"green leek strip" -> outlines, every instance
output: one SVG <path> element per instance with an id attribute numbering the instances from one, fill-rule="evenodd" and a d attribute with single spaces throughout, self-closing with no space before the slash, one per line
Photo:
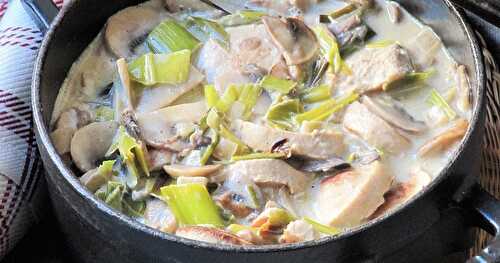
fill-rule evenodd
<path id="1" fill-rule="evenodd" d="M 113 181 L 109 181 L 105 186 L 101 188 L 95 193 L 96 197 L 100 199 L 110 206 L 119 211 L 122 211 L 122 202 L 126 188 L 122 183 Z"/>
<path id="2" fill-rule="evenodd" d="M 209 112 L 207 116 L 207 125 L 214 130 L 222 137 L 234 143 L 238 146 L 238 148 L 236 152 L 240 154 L 245 154 L 251 152 L 250 148 L 244 143 L 235 135 L 227 128 L 224 126 L 222 118 L 214 107 Z"/>
<path id="3" fill-rule="evenodd" d="M 258 235 L 258 228 L 248 226 L 244 225 L 236 224 L 232 224 L 227 227 L 227 230 L 234 234 L 236 234 L 241 231 L 246 230 L 248 230 L 252 232 L 256 235 Z"/>
<path id="4" fill-rule="evenodd" d="M 197 49 L 201 44 L 194 36 L 181 25 L 175 21 L 171 19 L 167 19 L 157 26 L 147 37 L 146 42 L 149 48 L 155 53 L 169 53 L 184 50 L 188 50 L 193 51 Z"/>
<path id="5" fill-rule="evenodd" d="M 302 101 L 309 104 L 311 103 L 315 103 L 323 101 L 331 98 L 331 89 L 328 85 L 324 84 L 319 86 L 308 89 L 303 91 L 300 96 Z"/>
<path id="6" fill-rule="evenodd" d="M 125 196 L 122 201 L 122 212 L 128 216 L 138 218 L 143 217 L 146 207 L 146 202 L 144 201 L 135 201 L 130 198 L 131 197 Z"/>
<path id="7" fill-rule="evenodd" d="M 202 155 L 200 161 L 200 165 L 205 165 L 208 161 L 209 159 L 212 155 L 220 140 L 220 137 L 217 132 L 216 132 L 212 129 L 209 130 L 211 141 L 210 145 L 205 148 L 202 152 Z"/>
<path id="8" fill-rule="evenodd" d="M 354 3 L 350 3 L 345 6 L 332 12 L 329 16 L 335 19 L 347 14 L 348 14 L 356 10 L 357 8 L 357 7 Z"/>
<path id="9" fill-rule="evenodd" d="M 240 11 L 234 14 L 228 15 L 221 18 L 218 21 L 220 24 L 227 27 L 244 25 L 249 24 L 255 23 L 260 21 L 262 17 L 266 15 L 266 13 L 257 11 L 252 11 L 248 10 L 246 11 Z"/>
<path id="10" fill-rule="evenodd" d="M 341 110 L 359 98 L 359 94 L 355 93 L 350 94 L 337 100 L 331 99 L 323 103 L 319 106 L 309 111 L 303 113 L 296 116 L 295 119 L 298 123 L 302 123 L 304 121 L 323 121 L 329 118 L 333 114 Z"/>
<path id="11" fill-rule="evenodd" d="M 184 27 L 191 33 L 199 40 L 205 42 L 209 40 L 209 39 L 213 39 L 221 43 L 225 46 L 227 46 L 229 39 L 229 35 L 225 30 L 223 26 L 221 26 L 218 22 L 198 17 L 188 17 L 184 22 Z"/>
<path id="12" fill-rule="evenodd" d="M 208 109 L 213 107 L 216 106 L 217 103 L 219 99 L 219 97 L 214 85 L 205 85 L 204 88 L 204 94 Z"/>
<path id="13" fill-rule="evenodd" d="M 116 160 L 110 160 L 106 161 L 102 161 L 104 162 L 98 167 L 98 174 L 104 175 L 108 174 L 111 174 L 113 171 L 113 167 L 116 162 Z"/>
<path id="14" fill-rule="evenodd" d="M 330 66 L 329 70 L 334 73 L 342 72 L 347 74 L 351 74 L 351 70 L 343 60 L 340 53 L 340 49 L 337 41 L 335 37 L 329 30 L 325 25 L 320 25 L 313 28 L 313 30 L 316 35 L 320 45 L 321 52 L 327 61 L 329 62 Z"/>
<path id="15" fill-rule="evenodd" d="M 96 121 L 110 121 L 114 120 L 114 111 L 112 108 L 105 106 L 100 106 L 96 108 L 95 113 L 96 117 Z"/>
<path id="16" fill-rule="evenodd" d="M 228 112 L 235 101 L 239 99 L 239 94 L 238 87 L 235 85 L 230 85 L 225 91 L 223 95 L 220 98 L 215 106 L 218 112 L 224 113 Z"/>
<path id="17" fill-rule="evenodd" d="M 269 125 L 270 125 L 276 128 L 287 130 L 296 130 L 299 126 L 296 121 L 295 117 L 303 112 L 303 108 L 298 99 L 292 100 L 286 100 L 275 104 L 270 107 L 265 117 Z"/>
<path id="18" fill-rule="evenodd" d="M 238 101 L 239 101 L 245 105 L 245 107 L 243 117 L 245 119 L 249 119 L 251 116 L 253 107 L 256 105 L 258 99 L 262 92 L 262 88 L 260 85 L 250 84 L 245 84 L 241 89 Z"/>
<path id="19" fill-rule="evenodd" d="M 432 69 L 424 72 L 418 72 L 408 73 L 406 76 L 399 80 L 386 84 L 383 86 L 383 90 L 386 91 L 397 89 L 397 88 L 410 89 L 415 88 L 413 87 L 425 86 L 427 81 L 436 74 L 436 70 Z"/>
<path id="20" fill-rule="evenodd" d="M 221 125 L 219 130 L 220 136 L 238 145 L 238 149 L 237 149 L 236 153 L 241 154 L 243 154 L 251 152 L 250 148 L 235 135 L 227 128 L 223 125 Z"/>
<path id="21" fill-rule="evenodd" d="M 244 155 L 236 155 L 231 158 L 232 163 L 233 162 L 246 160 L 265 159 L 278 159 L 286 157 L 286 154 L 284 153 L 264 153 L 258 152 L 260 153 L 252 153 Z"/>
<path id="22" fill-rule="evenodd" d="M 371 49 L 378 48 L 384 48 L 390 46 L 394 44 L 399 44 L 399 42 L 394 40 L 381 40 L 379 41 L 374 41 L 370 43 L 367 44 L 366 47 Z"/>
<path id="23" fill-rule="evenodd" d="M 447 115 L 450 120 L 454 119 L 457 115 L 456 113 L 446 101 L 439 93 L 436 89 L 432 89 L 430 95 L 428 99 L 428 103 L 435 106 L 439 108 Z"/>
<path id="24" fill-rule="evenodd" d="M 143 174 L 150 176 L 146 154 L 145 152 L 146 150 L 142 143 L 138 142 L 132 137 L 128 134 L 123 126 L 120 126 L 116 141 L 110 148 L 106 154 L 106 156 L 109 156 L 118 150 L 127 168 L 127 184 L 130 188 L 134 188 L 137 184 L 140 173 L 137 167 L 138 165 L 140 167 Z"/>
<path id="25" fill-rule="evenodd" d="M 186 82 L 189 76 L 190 68 L 191 51 L 187 50 L 180 51 L 168 54 L 157 54 L 149 53 L 142 56 L 133 61 L 129 65 L 129 70 L 132 79 L 146 86 L 151 86 L 159 83 L 166 84 L 180 84 Z"/>
<path id="26" fill-rule="evenodd" d="M 336 235 L 340 233 L 341 232 L 339 229 L 324 225 L 310 218 L 306 217 L 302 219 L 310 224 L 315 230 L 321 233 L 329 235 Z"/>
<path id="27" fill-rule="evenodd" d="M 267 75 L 269 76 L 266 76 L 261 80 L 260 85 L 266 90 L 271 92 L 276 91 L 282 94 L 287 94 L 298 85 L 297 84 L 296 82 L 290 80 L 286 80 L 275 77 L 271 75 Z"/>
<path id="28" fill-rule="evenodd" d="M 289 213 L 289 212 L 284 209 L 280 208 L 271 208 L 269 211 L 268 219 L 268 223 L 273 226 L 284 226 L 296 219 Z"/>
<path id="29" fill-rule="evenodd" d="M 260 206 L 259 200 L 257 196 L 257 194 L 255 190 L 254 186 L 250 185 L 247 185 L 246 188 L 247 191 L 253 204 L 253 207 L 254 209 L 258 209 Z"/>
<path id="30" fill-rule="evenodd" d="M 219 212 L 206 187 L 201 184 L 182 184 L 180 185 L 171 185 L 160 188 L 162 195 L 167 202 L 169 206 L 176 218 L 178 223 L 182 226 L 197 225 L 212 225 L 218 227 L 224 227 L 224 222 Z"/>

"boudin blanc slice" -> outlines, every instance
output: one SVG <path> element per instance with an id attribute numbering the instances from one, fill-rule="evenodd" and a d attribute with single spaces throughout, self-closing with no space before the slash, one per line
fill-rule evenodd
<path id="1" fill-rule="evenodd" d="M 388 123 L 386 121 L 370 111 L 365 105 L 358 102 L 355 102 L 347 108 L 344 118 L 343 123 L 344 128 L 360 137 L 372 146 L 382 151 L 387 151 L 391 153 L 399 153 L 410 147 L 410 141 L 405 137 L 395 128 Z"/>
<path id="2" fill-rule="evenodd" d="M 393 176 L 389 173 L 387 169 L 379 160 L 371 164 L 324 179 L 320 184 L 320 188 L 317 201 L 318 205 L 317 216 L 322 222 L 331 226 L 343 228 L 356 226 L 364 222 L 380 205 L 384 203 L 384 194 L 389 190 L 393 180 Z"/>

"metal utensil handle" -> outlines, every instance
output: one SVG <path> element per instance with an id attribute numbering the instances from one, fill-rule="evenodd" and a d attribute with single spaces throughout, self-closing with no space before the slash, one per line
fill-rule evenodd
<path id="1" fill-rule="evenodd" d="M 469 200 L 466 202 L 469 209 L 471 209 L 473 214 L 473 220 L 476 225 L 494 236 L 493 241 L 483 250 L 477 255 L 467 261 L 470 263 L 487 263 L 500 262 L 500 201 L 480 187 L 478 186 L 473 191 Z"/>
<path id="2" fill-rule="evenodd" d="M 500 0 L 450 0 L 452 2 L 473 13 L 474 13 L 483 19 L 489 22 L 498 27 L 500 27 Z"/>
<path id="3" fill-rule="evenodd" d="M 57 6 L 50 0 L 20 0 L 24 8 L 34 21 L 42 32 L 46 32 L 50 26 L 50 24 L 57 14 L 58 10 Z"/>

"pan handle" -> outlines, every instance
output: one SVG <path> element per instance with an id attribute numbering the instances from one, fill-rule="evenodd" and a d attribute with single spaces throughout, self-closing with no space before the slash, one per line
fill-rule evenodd
<path id="1" fill-rule="evenodd" d="M 465 202 L 466 208 L 470 209 L 472 213 L 472 222 L 477 226 L 486 231 L 494 236 L 494 238 L 488 246 L 477 255 L 470 259 L 469 259 L 468 263 L 487 263 L 500 262 L 500 201 L 479 186 L 476 186 L 472 191 L 470 197 Z"/>
<path id="2" fill-rule="evenodd" d="M 52 21 L 55 17 L 59 11 L 57 7 L 52 1 L 48 0 L 20 0 L 24 8 L 37 25 L 41 31 L 45 33 L 48 29 Z"/>
<path id="3" fill-rule="evenodd" d="M 450 0 L 455 4 L 477 15 L 483 19 L 491 23 L 495 26 L 500 27 L 500 1 L 496 0 Z"/>

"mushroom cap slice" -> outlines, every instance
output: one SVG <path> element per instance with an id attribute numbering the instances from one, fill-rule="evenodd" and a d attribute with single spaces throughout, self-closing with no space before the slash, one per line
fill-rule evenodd
<path id="1" fill-rule="evenodd" d="M 153 6 L 145 5 L 136 6 L 127 8 L 113 15 L 107 22 L 104 33 L 104 41 L 107 47 L 112 54 L 119 58 L 125 58 L 133 56 L 133 49 L 138 43 L 142 39 L 158 25 L 162 20 L 166 18 L 166 11 L 162 8 L 154 8 Z"/>
<path id="2" fill-rule="evenodd" d="M 455 122 L 454 126 L 442 133 L 438 135 L 425 144 L 419 149 L 418 154 L 419 157 L 423 157 L 441 152 L 450 147 L 454 143 L 458 141 L 463 138 L 466 133 L 469 126 L 469 122 L 464 119 L 460 119 Z"/>
<path id="3" fill-rule="evenodd" d="M 189 177 L 207 177 L 214 174 L 216 172 L 223 166 L 219 164 L 200 166 L 194 166 L 180 165 L 177 164 L 173 165 L 166 165 L 163 167 L 166 173 L 173 177 L 182 177 L 180 176 Z"/>
<path id="4" fill-rule="evenodd" d="M 384 120 L 390 124 L 394 126 L 403 130 L 411 132 L 418 133 L 425 131 L 427 127 L 425 123 L 420 121 L 416 121 L 411 115 L 409 115 L 403 107 L 397 104 L 397 102 L 387 97 L 383 97 L 373 98 L 369 96 L 364 96 L 362 99 L 362 103 L 373 113 L 377 115 Z"/>
<path id="5" fill-rule="evenodd" d="M 111 121 L 106 122 L 95 122 L 83 127 L 74 133 L 71 143 L 71 156 L 75 164 L 81 171 L 86 172 L 90 171 L 98 166 L 98 161 L 102 160 L 111 145 L 116 132 L 118 128 L 118 123 Z"/>
<path id="6" fill-rule="evenodd" d="M 211 243 L 230 245 L 252 245 L 249 242 L 237 236 L 225 231 L 220 229 L 207 227 L 197 226 L 191 226 L 189 227 L 184 227 L 180 228 L 176 231 L 176 235 L 186 238 Z"/>
<path id="7" fill-rule="evenodd" d="M 286 61 L 290 65 L 297 65 L 302 64 L 308 61 L 317 53 L 319 46 L 317 39 L 313 31 L 302 21 L 296 18 L 289 18 L 281 19 L 276 17 L 266 16 L 262 18 L 262 20 L 268 32 L 271 36 L 274 42 L 280 49 L 282 51 Z"/>

